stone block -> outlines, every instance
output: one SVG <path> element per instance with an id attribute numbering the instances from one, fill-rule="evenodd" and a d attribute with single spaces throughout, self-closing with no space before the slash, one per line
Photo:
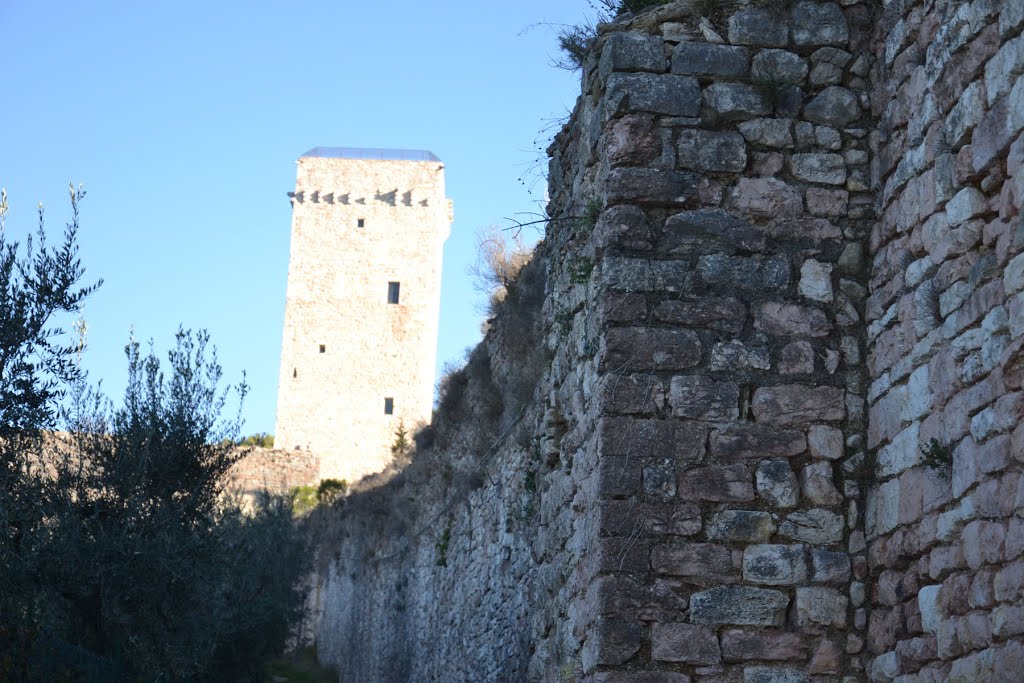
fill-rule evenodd
<path id="1" fill-rule="evenodd" d="M 971 165 L 974 172 L 980 173 L 986 170 L 992 162 L 1003 155 L 1008 149 L 1015 133 L 1012 129 L 1009 96 L 1000 100 L 986 113 L 975 127 L 971 139 Z"/>
<path id="2" fill-rule="evenodd" d="M 603 372 L 628 372 L 644 370 L 671 370 L 688 368 L 700 363 L 702 350 L 700 340 L 696 333 L 686 330 L 639 327 L 610 328 L 605 334 L 600 363 Z"/>
<path id="3" fill-rule="evenodd" d="M 797 587 L 796 592 L 796 621 L 799 626 L 817 625 L 844 628 L 847 622 L 848 597 L 833 589 L 821 587 Z"/>
<path id="4" fill-rule="evenodd" d="M 1018 36 L 1003 44 L 998 51 L 985 65 L 984 76 L 985 91 L 990 105 L 1010 92 L 1016 77 L 1024 72 L 1024 36 Z"/>
<path id="5" fill-rule="evenodd" d="M 810 680 L 804 672 L 798 669 L 779 667 L 757 666 L 749 666 L 743 668 L 743 683 L 808 683 Z"/>
<path id="6" fill-rule="evenodd" d="M 762 256 L 731 256 L 723 254 L 710 254 L 699 258 L 697 266 L 698 274 L 706 284 L 719 288 L 731 286 L 746 290 L 763 291 L 782 290 L 788 287 L 790 280 L 790 266 L 788 258 L 784 255 Z"/>
<path id="7" fill-rule="evenodd" d="M 743 553 L 743 581 L 752 583 L 781 586 L 803 584 L 807 579 L 807 568 L 804 545 L 794 545 L 763 544 L 748 546 Z"/>
<path id="8" fill-rule="evenodd" d="M 815 461 L 805 466 L 801 471 L 800 477 L 802 497 L 814 505 L 835 506 L 843 502 L 843 497 L 836 488 L 833 479 L 832 464 L 826 461 Z"/>
<path id="9" fill-rule="evenodd" d="M 651 114 L 628 114 L 609 122 L 605 129 L 605 145 L 610 166 L 628 165 L 633 166 L 650 164 L 661 156 L 662 144 L 654 125 L 655 116 Z"/>
<path id="10" fill-rule="evenodd" d="M 982 215 L 987 211 L 988 203 L 984 195 L 977 189 L 973 187 L 966 187 L 959 191 L 946 205 L 946 217 L 952 227 L 956 227 L 972 218 Z"/>
<path id="11" fill-rule="evenodd" d="M 813 508 L 808 510 L 789 513 L 779 528 L 779 534 L 788 538 L 815 545 L 830 545 L 840 543 L 843 539 L 845 523 L 841 515 L 819 508 Z"/>
<path id="12" fill-rule="evenodd" d="M 849 28 L 844 14 L 839 5 L 833 2 L 820 3 L 804 0 L 793 5 L 790 14 L 791 29 L 793 42 L 799 46 L 845 45 L 849 39 Z"/>
<path id="13" fill-rule="evenodd" d="M 780 508 L 787 508 L 794 507 L 798 500 L 799 491 L 796 477 L 786 460 L 764 460 L 758 465 L 755 476 L 758 495 L 772 506 Z"/>
<path id="14" fill-rule="evenodd" d="M 835 552 L 813 547 L 811 553 L 812 576 L 814 583 L 843 584 L 849 582 L 851 574 L 849 554 L 845 551 Z"/>
<path id="15" fill-rule="evenodd" d="M 809 187 L 805 194 L 808 213 L 817 216 L 842 217 L 847 213 L 849 205 L 849 192 L 845 190 L 833 190 L 816 187 Z"/>
<path id="16" fill-rule="evenodd" d="M 755 329 L 771 335 L 784 336 L 813 337 L 823 337 L 828 335 L 831 330 L 831 326 L 824 312 L 819 309 L 779 302 L 765 302 L 759 306 L 755 312 Z"/>
<path id="17" fill-rule="evenodd" d="M 678 165 L 684 168 L 705 172 L 743 172 L 747 162 L 746 146 L 743 136 L 735 132 L 722 132 L 693 129 L 684 129 L 679 133 L 678 152 Z"/>
<path id="18" fill-rule="evenodd" d="M 777 590 L 744 586 L 726 585 L 692 594 L 690 600 L 690 618 L 692 622 L 700 624 L 724 624 L 758 626 L 782 626 L 789 600 L 786 594 Z"/>
<path id="19" fill-rule="evenodd" d="M 771 106 L 762 91 L 753 86 L 741 83 L 717 82 L 706 87 L 703 92 L 703 104 L 715 114 L 716 118 L 722 121 L 732 121 L 750 119 L 771 113 Z"/>
<path id="20" fill-rule="evenodd" d="M 653 547 L 651 553 L 651 567 L 660 574 L 690 577 L 712 578 L 733 574 L 732 553 L 726 546 L 680 540 L 666 543 Z"/>
<path id="21" fill-rule="evenodd" d="M 609 111 L 618 113 L 645 112 L 669 116 L 694 117 L 699 115 L 701 103 L 700 89 L 696 80 L 691 77 L 669 74 L 629 73 L 613 73 L 607 80 L 605 95 Z"/>
<path id="22" fill-rule="evenodd" d="M 604 184 L 608 205 L 634 203 L 644 205 L 676 206 L 684 204 L 697 197 L 697 177 L 694 173 L 678 171 L 666 171 L 644 168 L 620 168 L 610 170 Z"/>
<path id="23" fill-rule="evenodd" d="M 778 83 L 791 83 L 798 84 L 806 78 L 808 73 L 808 64 L 803 58 L 796 54 L 785 50 L 777 49 L 767 49 L 761 51 L 754 57 L 751 67 L 751 77 L 755 82 Z"/>
<path id="24" fill-rule="evenodd" d="M 597 493 L 601 498 L 624 497 L 640 494 L 641 489 L 641 462 L 638 458 L 615 457 L 602 457 L 599 462 L 599 466 L 597 474 Z M 672 487 L 672 494 L 675 494 L 675 482 L 673 476 Z"/>
<path id="25" fill-rule="evenodd" d="M 719 342 L 712 348 L 707 366 L 714 371 L 731 371 L 754 369 L 760 369 L 765 370 L 770 369 L 770 358 L 767 346 L 761 345 L 757 346 L 745 344 L 738 340 L 731 340 L 724 342 Z"/>
<path id="26" fill-rule="evenodd" d="M 649 375 L 610 375 L 605 378 L 602 389 L 602 407 L 605 412 L 615 414 L 653 414 L 659 411 L 665 404 L 664 388 L 660 380 Z"/>
<path id="27" fill-rule="evenodd" d="M 595 245 L 603 248 L 621 245 L 629 248 L 644 249 L 649 249 L 654 238 L 651 225 L 645 214 L 640 208 L 629 205 L 619 205 L 602 212 L 595 225 L 593 235 Z"/>
<path id="28" fill-rule="evenodd" d="M 738 418 L 739 402 L 739 386 L 729 382 L 718 382 L 697 376 L 677 376 L 672 378 L 670 388 L 670 401 L 674 416 L 692 419 L 711 421 L 733 421 Z"/>
<path id="29" fill-rule="evenodd" d="M 733 503 L 746 502 L 754 499 L 754 491 L 751 474 L 744 464 L 722 466 L 710 466 L 694 468 L 684 472 L 679 479 L 678 494 L 682 499 L 700 501 L 712 501 Z"/>
<path id="30" fill-rule="evenodd" d="M 959 100 L 946 117 L 944 128 L 944 139 L 955 151 L 970 140 L 970 134 L 974 128 L 981 120 L 986 110 L 983 85 L 981 81 L 975 81 L 968 86 L 960 96 Z"/>
<path id="31" fill-rule="evenodd" d="M 801 295 L 807 298 L 829 304 L 833 299 L 833 290 L 831 276 L 832 268 L 831 264 L 817 261 L 813 259 L 808 259 L 801 265 L 798 289 Z"/>
<path id="32" fill-rule="evenodd" d="M 598 427 L 598 442 L 602 457 L 659 458 L 668 454 L 674 462 L 691 463 L 704 459 L 707 428 L 702 425 L 674 420 L 657 420 L 605 417 L 600 420 Z"/>
<path id="33" fill-rule="evenodd" d="M 643 630 L 639 623 L 612 618 L 602 617 L 597 622 L 595 637 L 597 641 L 596 650 L 596 662 L 601 665 L 612 666 L 621 665 L 630 659 L 640 648 L 643 642 Z"/>
<path id="34" fill-rule="evenodd" d="M 919 447 L 919 423 L 915 422 L 897 434 L 891 443 L 880 449 L 876 457 L 877 461 L 876 470 L 879 476 L 886 477 L 898 474 L 921 463 L 923 459 L 923 455 Z"/>
<path id="35" fill-rule="evenodd" d="M 755 660 L 780 661 L 803 661 L 809 653 L 807 639 L 796 633 L 776 631 L 749 631 L 734 629 L 724 631 L 721 636 L 721 657 L 727 662 L 739 662 Z"/>
<path id="36" fill-rule="evenodd" d="M 794 218 L 800 216 L 804 210 L 802 200 L 798 191 L 777 178 L 740 178 L 733 192 L 732 201 L 737 210 L 746 215 L 756 218 Z"/>
<path id="37" fill-rule="evenodd" d="M 641 259 L 608 256 L 601 265 L 601 282 L 607 289 L 622 292 L 644 292 L 660 290 L 677 292 L 692 286 L 692 276 L 678 261 L 653 261 Z"/>
<path id="38" fill-rule="evenodd" d="M 801 454 L 807 450 L 807 441 L 802 432 L 794 430 L 777 429 L 764 425 L 746 423 L 734 425 L 726 429 L 717 429 L 712 432 L 710 442 L 710 453 L 712 458 L 716 460 L 738 459 L 783 458 Z"/>
<path id="39" fill-rule="evenodd" d="M 745 8 L 736 12 L 729 17 L 728 24 L 728 36 L 729 42 L 735 45 L 745 45 L 767 47 L 784 47 L 788 44 L 789 32 L 789 23 L 787 18 L 765 8 Z"/>
<path id="40" fill-rule="evenodd" d="M 793 147 L 794 142 L 791 130 L 792 120 L 783 118 L 759 118 L 740 122 L 737 127 L 746 141 L 754 145 L 778 149 Z"/>
<path id="41" fill-rule="evenodd" d="M 976 570 L 987 564 L 999 563 L 1003 558 L 1006 530 L 1004 525 L 992 522 L 976 520 L 969 523 L 964 529 L 961 539 L 961 544 L 964 560 L 972 570 Z"/>
<path id="42" fill-rule="evenodd" d="M 788 343 L 779 350 L 778 371 L 782 374 L 808 374 L 814 372 L 815 365 L 814 360 L 815 356 L 813 346 L 807 340 L 799 340 Z"/>
<path id="43" fill-rule="evenodd" d="M 860 102 L 855 93 L 849 89 L 839 86 L 829 86 L 824 89 L 807 104 L 804 110 L 804 117 L 809 121 L 842 129 L 847 127 L 861 116 Z"/>
<path id="44" fill-rule="evenodd" d="M 718 639 L 714 631 L 708 627 L 682 623 L 656 623 L 652 625 L 651 638 L 651 658 L 663 662 L 678 662 L 706 666 L 718 664 L 721 660 L 721 655 Z"/>
<path id="45" fill-rule="evenodd" d="M 824 386 L 812 387 L 804 385 L 779 385 L 768 387 L 760 387 L 754 393 L 752 404 L 753 413 L 757 421 L 778 425 L 789 425 L 806 424 L 824 421 L 836 421 L 844 419 L 846 415 L 844 392 L 841 388 Z"/>
<path id="46" fill-rule="evenodd" d="M 790 170 L 795 178 L 808 182 L 836 185 L 841 185 L 846 182 L 847 175 L 845 161 L 841 155 L 829 153 L 798 153 L 790 157 Z"/>
<path id="47" fill-rule="evenodd" d="M 614 71 L 630 71 L 663 72 L 667 66 L 661 38 L 654 36 L 643 35 L 635 33 L 618 32 L 610 35 L 605 42 L 599 61 L 599 70 L 602 78 L 606 78 Z"/>
<path id="48" fill-rule="evenodd" d="M 688 326 L 704 328 L 736 335 L 742 330 L 745 323 L 747 311 L 745 306 L 738 299 L 730 297 L 703 297 L 696 300 L 687 300 L 675 298 L 659 303 L 655 308 L 653 314 L 656 321 L 673 324 L 684 324 Z"/>
<path id="49" fill-rule="evenodd" d="M 844 441 L 842 431 L 834 427 L 823 425 L 812 425 L 807 431 L 807 443 L 813 457 L 831 460 L 839 460 L 844 454 Z"/>
<path id="50" fill-rule="evenodd" d="M 708 520 L 705 531 L 708 539 L 735 542 L 755 543 L 767 541 L 775 529 L 771 514 L 766 512 L 742 510 L 726 510 L 712 515 Z"/>
<path id="51" fill-rule="evenodd" d="M 750 61 L 749 51 L 742 47 L 684 41 L 679 43 L 673 51 L 671 71 L 678 74 L 705 77 L 741 77 L 746 75 Z"/>
<path id="52" fill-rule="evenodd" d="M 720 244 L 727 248 L 734 248 L 746 251 L 760 252 L 765 250 L 767 241 L 764 232 L 752 226 L 749 222 L 722 209 L 706 208 L 674 213 L 665 221 L 664 234 L 660 247 L 667 252 L 674 254 L 706 253 L 710 244 Z"/>

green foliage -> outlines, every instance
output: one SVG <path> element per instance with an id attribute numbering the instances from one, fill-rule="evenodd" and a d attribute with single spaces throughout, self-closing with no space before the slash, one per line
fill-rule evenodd
<path id="1" fill-rule="evenodd" d="M 229 393 L 220 387 L 221 371 L 206 334 L 180 331 L 165 370 L 152 350 L 145 355 L 133 340 L 127 347 L 128 379 L 123 406 L 116 408 L 88 387 L 76 361 L 82 345 L 67 341 L 53 317 L 76 310 L 94 287 L 79 287 L 82 271 L 76 257 L 77 205 L 83 193 L 72 192 L 73 218 L 60 249 L 48 250 L 40 226 L 38 250 L 22 261 L 0 233 L 0 422 L 0 679 L 36 681 L 253 680 L 265 660 L 282 648 L 300 605 L 299 580 L 305 566 L 302 540 L 293 531 L 290 502 L 269 497 L 247 511 L 224 490 L 225 474 L 240 455 L 234 443 L 240 421 L 220 419 Z M 65 436 L 46 432 L 60 424 L 67 428 Z M 58 401 L 66 395 L 66 410 Z"/>
<path id="2" fill-rule="evenodd" d="M 450 518 L 438 542 L 435 544 L 436 558 L 435 565 L 442 567 L 448 567 L 447 556 L 451 538 L 452 521 Z"/>
<path id="3" fill-rule="evenodd" d="M 260 433 L 241 438 L 236 443 L 241 446 L 245 446 L 265 448 L 274 448 L 274 435 L 273 435 L 262 432 Z"/>
<path id="4" fill-rule="evenodd" d="M 75 363 L 76 351 L 56 319 L 62 314 L 78 312 L 85 298 L 102 284 L 101 280 L 85 287 L 79 284 L 85 272 L 78 257 L 79 204 L 86 192 L 69 187 L 72 219 L 66 226 L 62 243 L 54 247 L 48 246 L 43 226 L 43 209 L 39 208 L 36 236 L 27 240 L 23 257 L 18 255 L 20 244 L 7 241 L 5 227 L 8 205 L 6 189 L 0 191 L 0 336 L 0 440 L 36 433 L 42 428 L 57 423 L 60 401 L 67 386 L 80 376 L 79 366 Z"/>
<path id="5" fill-rule="evenodd" d="M 400 420 L 395 433 L 395 440 L 391 448 L 392 456 L 399 457 L 408 454 L 412 446 L 408 433 L 403 420 Z"/>
<path id="6" fill-rule="evenodd" d="M 923 464 L 931 469 L 940 471 L 950 469 L 952 465 L 952 450 L 948 444 L 944 444 L 935 438 L 932 438 L 926 446 L 922 446 L 921 451 L 924 456 L 923 460 Z"/>
<path id="7" fill-rule="evenodd" d="M 316 498 L 318 503 L 329 505 L 343 498 L 348 489 L 348 481 L 331 478 L 321 480 L 316 491 Z"/>
<path id="8" fill-rule="evenodd" d="M 588 257 L 584 256 L 574 255 L 570 260 L 568 264 L 568 273 L 571 282 L 575 284 L 586 284 L 589 280 L 593 267 L 593 261 Z"/>
<path id="9" fill-rule="evenodd" d="M 597 37 L 596 26 L 588 23 L 561 27 L 555 32 L 559 48 L 563 54 L 562 58 L 554 62 L 555 67 L 569 71 L 581 70 L 586 59 Z"/>
<path id="10" fill-rule="evenodd" d="M 315 508 L 319 503 L 317 495 L 317 487 L 309 485 L 293 487 L 290 492 L 290 497 L 294 516 L 303 516 Z"/>

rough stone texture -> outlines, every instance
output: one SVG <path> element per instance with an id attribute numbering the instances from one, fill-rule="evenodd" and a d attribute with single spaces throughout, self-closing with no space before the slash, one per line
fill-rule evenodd
<path id="1" fill-rule="evenodd" d="M 1024 87 L 1016 51 L 1024 22 L 1019 3 L 908 0 L 878 3 L 795 2 L 790 9 L 748 4 L 697 20 L 684 2 L 667 4 L 602 27 L 585 67 L 579 106 L 551 146 L 549 223 L 537 259 L 544 281 L 524 308 L 518 282 L 507 310 L 495 316 L 463 402 L 439 409 L 431 434 L 443 445 L 419 454 L 396 486 L 378 489 L 392 511 L 374 516 L 357 504 L 338 507 L 344 538 L 324 551 L 309 603 L 320 656 L 341 666 L 343 680 L 492 680 L 640 682 L 1015 680 L 1024 665 L 1024 557 L 1021 396 L 1024 382 L 1024 283 L 1019 208 L 1024 189 Z M 799 80 L 799 85 L 763 82 L 767 72 Z M 581 219 L 592 206 L 602 207 L 596 224 Z"/>
<path id="2" fill-rule="evenodd" d="M 680 165 L 685 168 L 701 171 L 739 172 L 745 168 L 747 160 L 745 143 L 742 136 L 734 132 L 712 132 L 697 130 L 685 130 L 680 133 L 678 150 Z"/>
<path id="3" fill-rule="evenodd" d="M 705 77 L 709 76 L 736 77 L 746 75 L 750 61 L 748 49 L 722 45 L 714 45 L 685 41 L 677 45 L 672 55 L 672 73 Z"/>
<path id="4" fill-rule="evenodd" d="M 790 599 L 782 591 L 743 586 L 721 586 L 710 590 L 694 593 L 690 600 L 690 617 L 693 622 L 703 624 L 721 624 L 779 626 L 783 621 L 785 611 Z"/>

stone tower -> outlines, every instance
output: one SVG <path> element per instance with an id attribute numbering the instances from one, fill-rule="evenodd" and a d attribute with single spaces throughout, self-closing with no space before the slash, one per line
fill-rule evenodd
<path id="1" fill-rule="evenodd" d="M 320 457 L 320 476 L 353 481 L 386 467 L 400 423 L 410 430 L 431 418 L 437 340 L 443 245 L 449 233 L 453 206 L 445 197 L 443 163 L 429 151 L 316 147 L 299 158 L 295 193 L 290 193 L 293 209 L 290 256 L 277 407 L 275 441 L 278 448 L 309 450 Z"/>

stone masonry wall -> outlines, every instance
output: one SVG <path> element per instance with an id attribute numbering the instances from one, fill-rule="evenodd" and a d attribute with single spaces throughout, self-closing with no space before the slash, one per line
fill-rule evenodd
<path id="1" fill-rule="evenodd" d="M 873 681 L 1017 681 L 1024 675 L 1024 556 L 1024 502 L 1022 401 L 1024 318 L 1024 229 L 1019 212 L 1024 191 L 1024 36 L 1024 3 L 1011 1 L 937 2 L 891 2 L 879 26 L 873 101 L 879 119 L 877 164 L 874 180 L 884 212 L 871 235 L 872 271 L 867 309 L 870 378 L 868 446 L 874 458 L 875 480 L 868 502 L 867 527 L 872 583 L 868 647 Z"/>
<path id="2" fill-rule="evenodd" d="M 309 522 L 323 543 L 310 601 L 309 634 L 343 681 L 584 681 L 588 683 L 781 683 L 878 680 L 1013 681 L 1022 666 L 1024 543 L 1021 411 L 1024 241 L 1020 218 L 1023 95 L 1020 3 L 988 1 L 806 2 L 748 3 L 701 18 L 690 2 L 678 2 L 603 26 L 583 70 L 582 96 L 551 148 L 549 222 L 545 240 L 462 374 L 448 379 L 440 408 L 407 469 L 365 488 Z"/>
<path id="3" fill-rule="evenodd" d="M 596 171 L 595 194 L 605 208 L 583 253 L 596 264 L 589 298 L 604 302 L 598 365 L 601 376 L 595 498 L 602 540 L 591 591 L 593 623 L 582 663 L 593 681 L 803 681 L 812 676 L 861 676 L 867 623 L 866 546 L 861 527 L 866 378 L 863 370 L 862 313 L 867 287 L 863 242 L 872 225 L 872 197 L 869 191 L 869 16 L 865 5 L 797 2 L 790 9 L 750 7 L 712 23 L 701 39 L 670 7 L 629 31 L 609 30 L 586 77 L 578 134 Z"/>

